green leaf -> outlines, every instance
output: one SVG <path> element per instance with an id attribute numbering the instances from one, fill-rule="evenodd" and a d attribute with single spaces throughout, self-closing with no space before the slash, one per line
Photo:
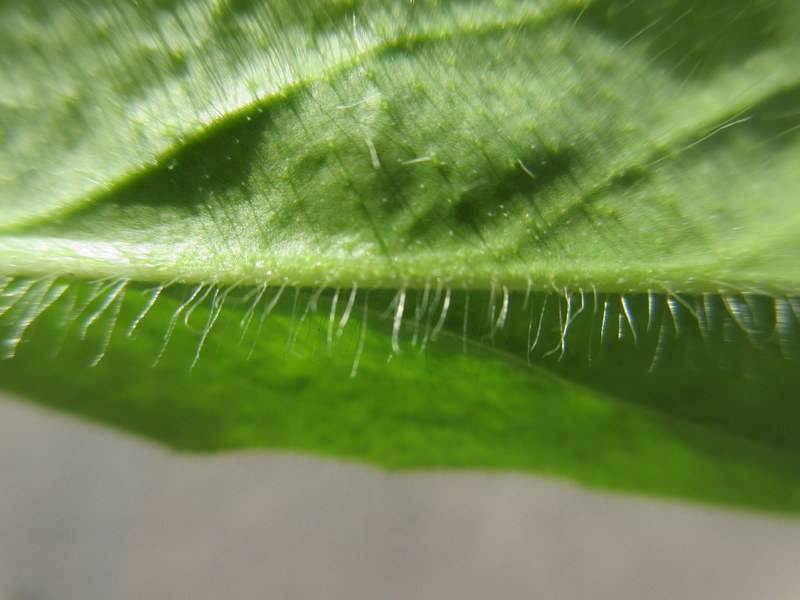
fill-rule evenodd
<path id="1" fill-rule="evenodd" d="M 796 2 L 752 1 L 733 10 L 728 2 L 437 1 L 396 3 L 322 0 L 306 3 L 191 0 L 130 3 L 11 0 L 0 7 L 0 275 L 0 326 L 9 360 L 0 362 L 0 385 L 54 406 L 100 419 L 182 448 L 282 447 L 351 456 L 395 467 L 452 466 L 529 469 L 570 477 L 589 484 L 776 510 L 800 509 L 800 457 L 797 353 L 800 339 L 800 168 L 800 7 Z"/>

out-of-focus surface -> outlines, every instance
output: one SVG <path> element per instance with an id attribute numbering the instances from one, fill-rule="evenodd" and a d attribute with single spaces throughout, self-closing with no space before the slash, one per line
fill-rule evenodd
<path id="1" fill-rule="evenodd" d="M 386 473 L 363 465 L 297 455 L 257 452 L 193 456 L 175 454 L 138 439 L 5 398 L 0 403 L 0 600 L 187 598 L 304 598 L 348 599 L 437 598 L 661 599 L 787 599 L 800 598 L 800 519 L 595 492 L 566 483 L 509 473 L 447 472 Z"/>

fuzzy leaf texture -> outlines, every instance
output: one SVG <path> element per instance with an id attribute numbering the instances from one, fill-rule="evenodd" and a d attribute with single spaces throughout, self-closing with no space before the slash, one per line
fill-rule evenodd
<path id="1" fill-rule="evenodd" d="M 6 0 L 0 7 L 0 332 L 3 338 L 0 387 L 47 405 L 103 421 L 182 449 L 283 448 L 352 457 L 395 468 L 454 467 L 530 470 L 596 486 L 784 512 L 800 512 L 800 35 L 800 6 L 795 1 L 443 0 L 389 2 L 368 0 L 155 0 L 132 3 L 107 0 Z"/>

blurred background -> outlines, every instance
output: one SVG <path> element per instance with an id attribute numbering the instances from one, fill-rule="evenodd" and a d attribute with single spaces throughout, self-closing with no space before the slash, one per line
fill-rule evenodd
<path id="1" fill-rule="evenodd" d="M 592 491 L 567 482 L 511 473 L 432 471 L 392 474 L 361 464 L 286 453 L 246 452 L 205 455 L 176 454 L 146 441 L 7 397 L 0 397 L 0 600 L 187 598 L 374 599 L 415 598 L 682 599 L 800 599 L 800 519 Z"/>

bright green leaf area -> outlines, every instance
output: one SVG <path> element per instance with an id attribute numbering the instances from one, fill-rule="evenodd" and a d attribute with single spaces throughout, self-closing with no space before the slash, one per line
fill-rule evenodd
<path id="1" fill-rule="evenodd" d="M 0 332 L 8 360 L 0 361 L 0 387 L 191 450 L 275 446 L 354 457 L 393 467 L 491 467 L 542 471 L 595 485 L 782 511 L 800 510 L 800 200 L 800 6 L 795 0 L 708 1 L 444 0 L 393 2 L 366 0 L 163 0 L 151 2 L 8 0 L 0 4 Z"/>
<path id="2" fill-rule="evenodd" d="M 222 306 L 217 287 L 199 304 L 196 286 L 179 286 L 163 291 L 142 319 L 155 293 L 150 289 L 107 282 L 104 287 L 123 290 L 125 294 L 97 294 L 99 287 L 47 281 L 32 284 L 29 295 L 59 298 L 27 328 L 23 327 L 44 303 L 14 303 L 6 339 L 23 341 L 6 347 L 16 358 L 0 362 L 0 377 L 6 387 L 63 410 L 79 413 L 143 434 L 185 450 L 269 447 L 310 451 L 362 459 L 392 468 L 451 467 L 526 469 L 576 479 L 589 485 L 685 497 L 701 501 L 795 512 L 800 510 L 800 445 L 795 434 L 800 405 L 784 396 L 796 382 L 795 364 L 773 359 L 762 363 L 745 357 L 744 364 L 758 371 L 760 382 L 744 377 L 734 368 L 708 376 L 708 354 L 692 347 L 703 342 L 689 331 L 679 342 L 666 340 L 670 347 L 650 374 L 646 369 L 660 337 L 642 330 L 635 347 L 628 329 L 621 339 L 615 323 L 612 343 L 571 338 L 563 361 L 542 359 L 543 368 L 525 364 L 525 332 L 513 326 L 493 333 L 493 304 L 489 294 L 453 295 L 446 323 L 432 340 L 440 311 L 415 316 L 419 298 L 407 297 L 412 316 L 397 333 L 400 350 L 393 353 L 394 319 L 381 316 L 393 295 L 379 292 L 339 294 L 269 289 L 259 301 L 251 289 L 229 291 Z M 561 332 L 555 302 L 548 301 L 539 344 L 545 352 L 557 347 Z M 592 333 L 593 301 L 588 300 L 579 328 Z M 547 295 L 531 295 L 526 309 L 539 313 Z M 632 298 L 637 317 L 647 317 L 646 298 Z M 653 311 L 653 323 L 673 323 L 667 310 Z M 700 357 L 694 374 L 683 373 L 694 352 Z M 466 336 L 460 331 L 465 305 L 471 315 Z M 625 395 L 629 386 L 639 388 L 638 403 Z M 528 324 L 521 314 L 508 314 L 511 321 Z M 513 297 L 509 303 L 521 310 L 523 297 Z M 717 339 L 728 346 L 737 353 L 742 345 Z M 574 382 L 589 377 L 593 388 Z M 728 357 L 737 368 L 743 356 Z M 600 319 L 605 297 L 594 316 Z M 350 305 L 344 329 L 339 327 Z"/>

